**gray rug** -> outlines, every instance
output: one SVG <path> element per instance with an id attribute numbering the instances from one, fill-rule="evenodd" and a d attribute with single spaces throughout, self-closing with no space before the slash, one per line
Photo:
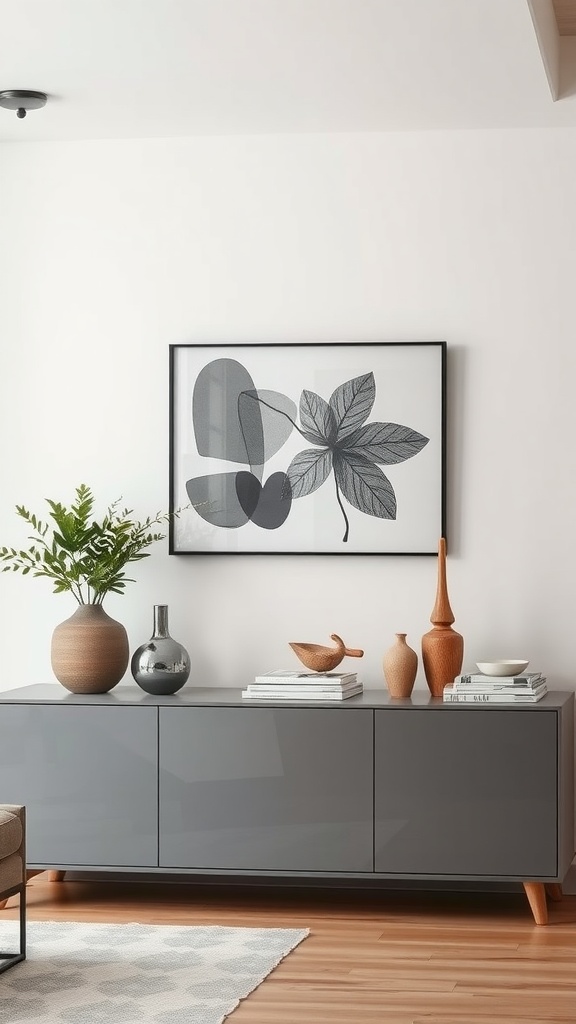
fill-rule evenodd
<path id="1" fill-rule="evenodd" d="M 41 922 L 28 922 L 27 960 L 0 976 L 0 1024 L 194 1024 L 221 1024 L 240 1002 L 262 982 L 275 966 L 309 934 L 308 929 L 274 929 L 148 925 Z M 16 921 L 0 922 L 0 949 L 15 948 Z"/>

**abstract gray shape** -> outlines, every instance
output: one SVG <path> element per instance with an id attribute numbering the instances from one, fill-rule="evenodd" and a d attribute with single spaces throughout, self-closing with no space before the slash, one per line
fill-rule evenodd
<path id="1" fill-rule="evenodd" d="M 65 971 L 47 971 L 45 970 L 34 975 L 25 977 L 21 979 L 18 987 L 20 991 L 24 992 L 31 991 L 37 994 L 45 995 L 62 990 L 80 987 L 83 983 L 85 979 L 84 972 L 78 971 L 67 972 Z"/>
<path id="2" fill-rule="evenodd" d="M 219 963 L 221 970 L 229 974 L 235 975 L 239 974 L 248 975 L 261 972 L 269 960 L 269 956 L 262 954 L 253 953 L 240 956 L 236 956 Z"/>
<path id="3" fill-rule="evenodd" d="M 74 965 L 78 967 L 91 967 L 95 965 L 101 966 L 112 966 L 117 960 L 117 950 L 113 947 L 109 951 L 107 947 L 100 947 L 96 945 L 93 949 L 80 947 L 74 951 Z M 48 955 L 46 950 L 43 955 Z"/>
<path id="4" fill-rule="evenodd" d="M 285 473 L 278 472 L 271 475 L 261 489 L 256 506 L 251 515 L 252 522 L 258 527 L 269 530 L 277 529 L 283 525 L 291 510 L 292 498 L 292 493 L 290 481 Z M 240 471 L 237 475 L 240 479 L 248 475 Z"/>
<path id="5" fill-rule="evenodd" d="M 235 482 L 237 498 L 246 516 L 251 520 L 260 499 L 262 489 L 260 480 L 251 472 L 247 470 L 239 470 L 236 474 L 236 478 Z"/>
<path id="6" fill-rule="evenodd" d="M 216 473 L 190 479 L 186 483 L 186 490 L 189 498 L 199 516 L 212 525 L 224 528 L 235 529 L 245 525 L 249 520 L 238 499 L 236 484 L 236 472 Z"/>
<path id="7" fill-rule="evenodd" d="M 66 925 L 52 922 L 45 922 L 51 925 L 48 933 L 37 936 L 33 940 L 35 944 L 43 943 L 49 943 L 63 939 L 66 939 Z M 29 942 L 27 948 L 31 948 Z"/>
<path id="8" fill-rule="evenodd" d="M 274 951 L 281 951 L 285 950 L 286 940 L 285 934 L 282 934 L 282 930 L 269 929 L 264 937 L 249 938 L 244 944 L 246 951 L 254 951 L 258 953 L 270 953 Z"/>
<path id="9" fill-rule="evenodd" d="M 132 962 L 133 966 L 143 969 L 169 971 L 176 971 L 190 968 L 191 963 L 196 962 L 202 958 L 198 956 L 196 952 L 189 947 L 186 952 L 176 952 L 167 950 L 164 952 L 159 951 L 156 953 L 144 956 L 132 956 Z"/>
<path id="10" fill-rule="evenodd" d="M 244 464 L 251 464 L 247 446 L 247 439 L 259 465 L 264 450 L 261 413 L 258 402 L 244 403 L 241 424 L 239 413 L 239 398 L 242 392 L 255 392 L 254 383 L 249 373 L 241 363 L 228 357 L 210 361 L 199 373 L 194 386 L 192 402 L 192 420 L 197 449 L 202 456 Z"/>
<path id="11" fill-rule="evenodd" d="M 142 1005 L 134 1002 L 119 1003 L 111 1000 L 96 1003 L 86 1004 L 60 1011 L 57 1019 L 72 1024 L 113 1024 L 133 1024 L 137 1021 L 142 1020 Z"/>
<path id="12" fill-rule="evenodd" d="M 4 994 L 0 1000 L 0 1024 L 17 1024 L 18 1021 L 29 1021 L 35 1018 L 41 1019 L 40 1014 L 46 1012 L 46 1022 L 50 1019 L 48 1013 L 48 1006 L 44 1000 L 37 999 L 22 999 L 18 997 L 6 997 Z"/>
<path id="13" fill-rule="evenodd" d="M 108 947 L 112 945 L 121 945 L 126 942 L 126 935 L 122 938 L 113 927 L 102 927 L 91 939 L 87 937 L 85 941 L 92 947 L 97 946 Z"/>
<path id="14" fill-rule="evenodd" d="M 195 953 L 203 947 L 211 948 L 227 941 L 227 936 L 223 930 L 219 930 L 218 926 L 209 926 L 205 927 L 197 926 L 194 932 L 194 949 Z M 163 944 L 172 948 L 183 946 L 190 949 L 191 940 L 188 927 L 181 930 L 180 934 L 172 934 L 163 940 Z"/>
<path id="15" fill-rule="evenodd" d="M 238 986 L 236 979 L 227 979 L 222 977 L 218 977 L 211 980 L 201 980 L 186 987 L 187 993 L 199 999 L 211 1000 L 220 999 L 233 998 L 237 996 Z"/>
<path id="16" fill-rule="evenodd" d="M 245 441 L 251 467 L 262 466 L 283 447 L 294 429 L 297 412 L 296 404 L 287 396 L 272 390 L 258 389 L 241 393 L 239 397 L 239 418 Z M 253 405 L 258 407 L 260 418 L 260 430 L 253 431 L 255 421 Z"/>
<path id="17" fill-rule="evenodd" d="M 232 1008 L 228 1005 L 222 1009 L 213 1007 L 206 1004 L 202 1004 L 194 1007 L 186 1007 L 162 1012 L 149 1019 L 159 1024 L 220 1024 L 225 1014 L 230 1013 Z"/>
<path id="18" fill-rule="evenodd" d="M 110 997 L 121 995 L 134 998 L 146 998 L 150 996 L 175 990 L 177 986 L 160 975 L 154 976 L 142 973 L 129 977 L 123 976 L 119 978 L 103 982 L 95 986 L 96 990 Z"/>

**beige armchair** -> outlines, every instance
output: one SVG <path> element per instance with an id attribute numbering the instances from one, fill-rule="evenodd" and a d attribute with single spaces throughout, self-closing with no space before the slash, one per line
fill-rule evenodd
<path id="1" fill-rule="evenodd" d="M 19 952 L 0 952 L 0 973 L 24 960 L 26 956 L 26 851 L 25 847 L 26 833 L 25 808 L 21 806 L 0 804 L 0 910 L 4 907 L 8 899 L 13 895 L 19 894 L 20 923 L 19 932 Z"/>

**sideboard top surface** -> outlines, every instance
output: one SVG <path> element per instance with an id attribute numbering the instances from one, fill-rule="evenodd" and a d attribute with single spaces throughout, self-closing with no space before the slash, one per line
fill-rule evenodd
<path id="1" fill-rule="evenodd" d="M 534 704 L 496 703 L 471 704 L 467 703 L 444 703 L 441 698 L 433 697 L 426 691 L 414 691 L 411 698 L 391 698 L 385 689 L 366 689 L 363 693 L 343 701 L 279 700 L 246 699 L 241 697 L 241 688 L 200 687 L 186 686 L 174 695 L 162 696 L 149 695 L 136 686 L 118 686 L 106 694 L 73 694 L 56 683 L 30 685 L 0 692 L 0 703 L 26 703 L 111 706 L 158 706 L 167 707 L 204 706 L 281 707 L 309 706 L 332 707 L 345 710 L 384 708 L 391 709 L 425 708 L 449 713 L 476 708 L 519 711 L 558 710 L 574 702 L 574 691 L 549 691 L 541 701 Z"/>

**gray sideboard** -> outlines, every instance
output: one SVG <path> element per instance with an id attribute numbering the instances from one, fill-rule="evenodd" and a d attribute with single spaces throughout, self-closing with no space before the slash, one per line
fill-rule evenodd
<path id="1" fill-rule="evenodd" d="M 338 705 L 316 702 L 250 702 L 242 699 L 240 690 L 184 688 L 173 696 L 155 698 L 134 687 L 118 687 L 104 695 L 73 695 L 54 684 L 30 686 L 0 693 L 0 769 L 2 800 L 27 806 L 29 868 L 105 870 L 330 879 L 522 882 L 538 924 L 547 920 L 545 893 L 557 896 L 574 854 L 574 693 L 550 693 L 537 705 L 468 707 L 417 694 L 408 700 L 391 700 L 383 690 L 367 691 Z"/>
<path id="2" fill-rule="evenodd" d="M 370 873 L 373 869 L 373 714 L 367 709 L 351 715 L 340 714 L 337 707 L 245 707 L 241 707 L 161 707 L 159 713 L 159 804 L 160 810 L 159 867 L 234 871 L 303 872 Z"/>

